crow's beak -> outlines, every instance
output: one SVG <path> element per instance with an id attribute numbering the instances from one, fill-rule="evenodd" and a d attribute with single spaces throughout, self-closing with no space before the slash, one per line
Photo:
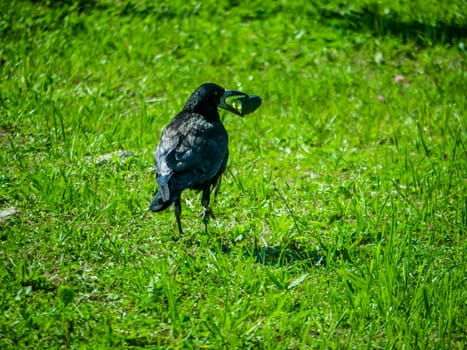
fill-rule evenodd
<path id="1" fill-rule="evenodd" d="M 231 112 L 239 116 L 243 117 L 243 114 L 242 114 L 226 102 L 226 99 L 233 96 L 248 96 L 247 94 L 239 91 L 227 90 L 225 90 L 225 94 L 221 97 L 219 107 Z"/>

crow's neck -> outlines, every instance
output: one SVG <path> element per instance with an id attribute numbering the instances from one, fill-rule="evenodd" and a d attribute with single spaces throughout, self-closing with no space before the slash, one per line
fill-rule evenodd
<path id="1" fill-rule="evenodd" d="M 190 103 L 190 100 L 185 106 L 183 110 L 183 111 L 191 113 L 196 113 L 201 115 L 207 120 L 213 122 L 219 121 L 221 119 L 220 118 L 217 107 L 211 106 L 213 105 L 203 103 L 198 104 Z"/>

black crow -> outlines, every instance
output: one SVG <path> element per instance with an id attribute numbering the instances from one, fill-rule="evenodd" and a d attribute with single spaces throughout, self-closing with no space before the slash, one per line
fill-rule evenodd
<path id="1" fill-rule="evenodd" d="M 211 190 L 218 189 L 221 176 L 226 168 L 229 154 L 228 149 L 228 134 L 220 120 L 218 107 L 222 108 L 241 116 L 242 114 L 226 103 L 226 98 L 232 96 L 249 96 L 243 92 L 227 90 L 213 83 L 207 83 L 202 85 L 194 91 L 186 103 L 182 111 L 163 129 L 160 141 L 155 153 L 156 173 L 156 179 L 160 189 L 150 206 L 150 211 L 157 212 L 167 209 L 173 202 L 179 233 L 183 233 L 180 219 L 181 211 L 181 194 L 186 188 L 202 191 L 202 198 L 201 202 L 204 209 L 202 217 L 207 232 L 207 222 L 212 213 L 209 207 Z"/>

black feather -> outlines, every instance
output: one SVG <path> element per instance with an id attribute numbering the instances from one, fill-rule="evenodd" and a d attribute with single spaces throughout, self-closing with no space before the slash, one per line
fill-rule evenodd
<path id="1" fill-rule="evenodd" d="M 180 233 L 182 233 L 180 221 L 180 196 L 185 189 L 193 189 L 203 191 L 202 204 L 205 209 L 203 218 L 207 221 L 207 216 L 210 212 L 209 208 L 210 192 L 219 185 L 221 176 L 226 168 L 229 154 L 228 149 L 228 134 L 220 120 L 218 107 L 225 92 L 224 88 L 212 83 L 202 85 L 196 89 L 186 103 L 183 109 L 163 130 L 160 141 L 155 153 L 156 173 L 156 178 L 160 189 L 150 206 L 150 210 L 157 212 L 168 208 L 171 204 L 175 204 L 175 211 Z"/>

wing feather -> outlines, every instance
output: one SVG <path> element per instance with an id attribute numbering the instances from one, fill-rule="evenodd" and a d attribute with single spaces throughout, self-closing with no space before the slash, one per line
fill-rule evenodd
<path id="1" fill-rule="evenodd" d="M 219 173 L 223 171 L 227 162 L 228 152 L 227 144 L 228 140 L 227 132 L 220 122 L 214 123 L 206 121 L 201 115 L 193 113 L 182 113 L 173 120 L 163 131 L 160 142 L 155 154 L 157 181 L 160 187 L 163 200 L 168 200 L 172 195 L 176 195 L 187 188 L 200 186 L 217 178 Z"/>

